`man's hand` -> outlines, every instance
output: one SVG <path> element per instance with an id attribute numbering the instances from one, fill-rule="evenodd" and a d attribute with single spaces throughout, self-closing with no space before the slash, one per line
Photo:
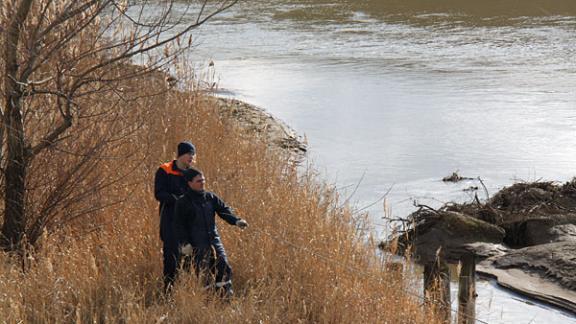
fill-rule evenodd
<path id="1" fill-rule="evenodd" d="M 180 249 L 181 254 L 185 255 L 190 256 L 193 254 L 193 249 L 190 243 L 188 243 L 186 244 L 181 246 Z"/>
<path id="2" fill-rule="evenodd" d="M 241 228 L 242 229 L 246 228 L 247 226 L 248 228 L 248 223 L 244 220 L 242 219 L 240 219 L 236 221 L 235 225 Z"/>

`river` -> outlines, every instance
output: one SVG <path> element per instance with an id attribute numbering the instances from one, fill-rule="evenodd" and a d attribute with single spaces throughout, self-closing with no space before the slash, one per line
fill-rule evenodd
<path id="1" fill-rule="evenodd" d="M 576 175 L 576 0 L 403 0 L 271 0 L 243 1 L 194 33 L 197 46 L 191 58 L 206 76 L 213 76 L 219 87 L 219 93 L 237 98 L 264 108 L 306 136 L 309 144 L 309 158 L 327 181 L 335 184 L 360 209 L 368 210 L 376 235 L 385 236 L 383 216 L 404 217 L 414 210 L 414 202 L 437 207 L 446 201 L 469 201 L 474 194 L 462 189 L 477 187 L 480 200 L 487 197 L 477 179 L 448 185 L 440 180 L 456 170 L 463 176 L 481 177 L 490 195 L 516 181 L 552 180 L 565 182 Z M 492 282 L 482 281 L 478 288 L 477 318 L 490 323 L 576 323 L 574 316 L 524 299 L 498 288 Z"/>

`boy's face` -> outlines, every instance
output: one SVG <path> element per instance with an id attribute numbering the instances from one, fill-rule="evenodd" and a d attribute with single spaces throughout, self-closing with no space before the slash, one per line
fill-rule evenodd
<path id="1" fill-rule="evenodd" d="M 205 178 L 203 174 L 198 174 L 200 175 L 195 176 L 192 180 L 188 182 L 188 185 L 192 190 L 197 191 L 204 191 L 205 185 Z"/>
<path id="2" fill-rule="evenodd" d="M 196 155 L 195 155 L 191 153 L 187 153 L 178 157 L 178 160 L 187 168 L 191 167 L 196 161 Z"/>

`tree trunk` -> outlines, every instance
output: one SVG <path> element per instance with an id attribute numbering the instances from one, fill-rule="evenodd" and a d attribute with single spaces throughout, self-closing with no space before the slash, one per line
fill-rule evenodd
<path id="1" fill-rule="evenodd" d="M 2 225 L 0 242 L 5 249 L 14 250 L 19 248 L 25 231 L 25 184 L 28 161 L 27 149 L 25 145 L 22 115 L 22 83 L 27 80 L 18 80 L 18 50 L 20 39 L 20 34 L 31 7 L 32 0 L 25 0 L 20 2 L 18 7 L 4 35 L 4 56 L 5 66 L 3 72 L 5 105 L 2 121 L 7 140 L 5 179 L 5 201 L 4 221 Z"/>
<path id="2" fill-rule="evenodd" d="M 4 223 L 2 227 L 2 235 L 4 239 L 4 247 L 10 250 L 18 249 L 21 243 L 25 230 L 26 223 L 24 206 L 25 202 L 25 186 L 27 167 L 27 161 L 24 140 L 24 136 L 22 118 L 20 111 L 19 101 L 7 104 L 7 111 L 9 114 L 5 117 L 8 119 L 7 128 L 7 160 L 5 172 L 5 180 L 6 188 L 4 200 L 5 206 Z"/>

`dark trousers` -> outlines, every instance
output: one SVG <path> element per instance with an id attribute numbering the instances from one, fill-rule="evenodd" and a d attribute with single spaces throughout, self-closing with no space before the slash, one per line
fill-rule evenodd
<path id="1" fill-rule="evenodd" d="M 195 247 L 193 257 L 185 257 L 184 267 L 190 270 L 190 264 L 193 264 L 196 275 L 200 276 L 206 289 L 214 289 L 216 293 L 227 300 L 232 297 L 233 293 L 232 284 L 232 270 L 228 262 L 227 256 L 222 244 L 218 241 L 207 247 Z"/>
<path id="2" fill-rule="evenodd" d="M 204 248 L 194 248 L 195 252 L 192 258 L 188 257 L 184 258 L 183 266 L 186 271 L 189 271 L 192 263 L 193 264 L 196 275 L 204 274 L 205 286 L 211 286 L 214 284 L 225 290 L 229 293 L 231 290 L 232 270 L 229 264 L 225 250 L 221 244 L 215 244 L 217 245 Z M 181 257 L 179 251 L 178 243 L 174 240 L 165 240 L 163 246 L 163 264 L 164 286 L 165 291 L 169 291 L 173 285 L 176 279 L 178 267 Z"/>
<path id="3" fill-rule="evenodd" d="M 177 268 L 180 257 L 178 244 L 174 237 L 167 237 L 163 242 L 163 265 L 164 287 L 165 291 L 169 291 L 174 282 L 176 278 L 177 272 Z"/>
<path id="4" fill-rule="evenodd" d="M 205 285 L 210 286 L 214 283 L 218 288 L 226 287 L 227 288 L 231 288 L 232 270 L 228 262 L 226 253 L 221 244 L 202 248 L 195 248 L 192 262 L 197 275 L 205 275 Z"/>

